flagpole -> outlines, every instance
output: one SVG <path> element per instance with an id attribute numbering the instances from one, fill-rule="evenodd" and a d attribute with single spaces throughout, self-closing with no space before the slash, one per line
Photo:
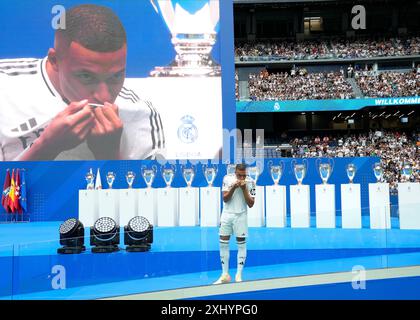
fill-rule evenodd
<path id="1" fill-rule="evenodd" d="M 8 213 L 6 209 L 5 211 L 6 218 L 5 221 L 6 225 L 8 222 Z M 6 171 L 6 176 L 9 171 L 10 173 L 10 168 L 7 168 Z M 3 189 L 2 191 L 4 191 Z"/>
<path id="2" fill-rule="evenodd" d="M 23 170 L 25 178 L 25 195 L 24 193 L 25 199 L 25 204 L 27 216 L 27 221 L 29 224 L 30 220 L 30 215 L 28 211 L 27 210 L 27 198 L 26 191 L 27 193 L 26 188 L 26 170 L 24 167 Z M 22 207 L 22 214 L 26 213 L 25 212 L 25 211 Z"/>
<path id="3" fill-rule="evenodd" d="M 26 205 L 24 206 L 22 206 L 22 201 L 26 204 L 27 204 L 26 195 L 26 181 L 25 176 L 26 170 L 25 168 L 21 168 L 20 171 L 21 171 L 20 182 L 20 199 L 19 204 L 20 214 L 22 215 L 21 220 L 21 222 L 30 222 L 28 213 L 28 220 L 26 220 L 24 216 L 25 212 Z M 23 180 L 22 178 L 23 176 Z"/>
<path id="4" fill-rule="evenodd" d="M 21 208 L 22 214 L 21 212 L 22 218 L 21 216 L 22 222 L 25 222 L 24 215 L 24 211 L 22 207 Z M 21 171 L 24 172 L 25 170 L 25 168 L 21 168 Z M 20 194 L 22 198 L 22 189 L 21 187 L 21 191 L 20 189 L 21 193 Z M 19 182 L 22 184 L 22 181 Z"/>

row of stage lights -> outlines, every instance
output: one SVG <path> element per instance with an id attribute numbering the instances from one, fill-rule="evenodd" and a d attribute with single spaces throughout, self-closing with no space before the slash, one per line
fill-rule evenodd
<path id="1" fill-rule="evenodd" d="M 111 217 L 100 217 L 94 224 L 90 231 L 90 243 L 93 253 L 107 253 L 119 251 L 120 235 L 120 227 Z M 124 243 L 128 252 L 140 252 L 149 251 L 153 242 L 153 227 L 145 217 L 137 216 L 130 220 L 124 228 Z M 84 226 L 77 218 L 70 218 L 61 224 L 59 229 L 60 239 L 60 245 L 64 246 L 56 251 L 60 254 L 77 254 L 86 250 L 84 242 Z"/>

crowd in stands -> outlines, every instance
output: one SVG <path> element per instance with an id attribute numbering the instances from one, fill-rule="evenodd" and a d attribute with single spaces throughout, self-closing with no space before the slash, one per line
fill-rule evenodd
<path id="1" fill-rule="evenodd" d="M 243 61 L 250 60 L 254 57 L 265 57 L 276 60 L 295 60 L 318 59 L 330 59 L 334 58 L 339 59 L 382 57 L 397 56 L 420 55 L 420 36 L 414 36 L 405 38 L 386 38 L 380 40 L 370 39 L 353 39 L 353 40 L 337 38 L 336 39 L 312 41 L 300 41 L 302 42 L 293 41 L 249 42 L 241 43 L 236 44 L 235 53 L 236 57 Z"/>
<path id="2" fill-rule="evenodd" d="M 393 97 L 416 96 L 420 95 L 420 73 L 415 70 L 408 72 L 384 72 L 376 74 L 373 72 L 356 71 L 354 77 L 364 96 L 367 97 Z"/>
<path id="3" fill-rule="evenodd" d="M 376 156 L 380 158 L 384 169 L 384 173 L 383 180 L 389 183 L 391 192 L 396 193 L 398 182 L 403 182 L 407 180 L 402 174 L 402 168 L 404 164 L 409 163 L 413 169 L 413 173 L 410 179 L 411 182 L 420 182 L 420 133 L 414 132 L 408 134 L 394 131 L 373 131 L 366 134 L 333 135 L 319 136 L 306 136 L 302 138 L 295 138 L 290 141 L 293 157 L 351 157 Z"/>
<path id="4" fill-rule="evenodd" d="M 318 99 L 346 99 L 355 97 L 351 85 L 347 82 L 342 72 L 314 73 L 309 73 L 304 69 L 293 69 L 290 73 L 286 72 L 274 73 L 270 74 L 264 69 L 258 74 L 249 74 L 249 92 L 251 100 L 295 100 Z"/>
<path id="5" fill-rule="evenodd" d="M 249 74 L 249 99 L 257 101 L 266 100 L 295 100 L 318 99 L 344 99 L 355 98 L 355 94 L 351 85 L 346 79 L 348 77 L 354 77 L 356 83 L 359 87 L 364 97 L 375 98 L 420 96 L 420 75 L 419 68 L 407 72 L 395 71 L 376 72 L 369 70 L 354 70 L 351 65 L 345 71 L 342 67 L 339 72 L 322 72 L 308 73 L 305 68 L 293 69 L 289 72 L 269 73 L 265 68 L 258 74 Z M 239 95 L 237 91 L 236 97 L 239 99 Z M 238 82 L 236 86 L 238 89 Z"/>

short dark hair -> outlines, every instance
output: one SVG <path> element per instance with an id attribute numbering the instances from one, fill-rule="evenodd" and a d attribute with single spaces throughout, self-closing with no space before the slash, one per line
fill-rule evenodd
<path id="1" fill-rule="evenodd" d="M 246 164 L 240 163 L 242 164 L 237 164 L 235 168 L 235 170 L 241 170 L 239 171 L 246 170 L 247 166 Z"/>
<path id="2" fill-rule="evenodd" d="M 97 5 L 86 4 L 73 7 L 65 12 L 65 20 L 66 24 L 65 29 L 58 29 L 55 35 L 61 37 L 66 43 L 66 45 L 70 45 L 73 41 L 78 43 L 87 49 L 98 52 L 113 52 L 121 49 L 126 42 L 126 32 L 118 16 L 109 8 Z"/>

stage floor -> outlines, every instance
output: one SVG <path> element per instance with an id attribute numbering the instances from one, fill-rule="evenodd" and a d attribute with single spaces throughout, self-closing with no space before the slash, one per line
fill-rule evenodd
<path id="1" fill-rule="evenodd" d="M 328 235 L 328 238 L 336 238 L 334 241 L 337 246 L 348 245 L 352 247 L 358 239 L 348 238 L 348 235 L 362 234 L 367 235 L 385 234 L 392 236 L 404 234 L 408 237 L 419 234 L 420 230 L 399 230 L 399 219 L 396 217 L 391 217 L 391 229 L 385 230 L 373 230 L 369 228 L 369 216 L 362 216 L 362 229 L 341 229 L 341 216 L 336 217 L 337 224 L 337 228 L 331 229 L 317 229 L 316 224 L 315 217 L 311 215 L 311 228 L 290 228 L 290 217 L 287 218 L 286 228 L 265 228 L 267 227 L 250 228 L 250 233 L 270 232 L 274 232 L 283 236 L 298 235 Z M 29 245 L 34 243 L 41 245 L 42 242 L 57 242 L 58 246 L 59 235 L 58 230 L 61 222 L 56 221 L 54 222 L 0 223 L 0 247 L 5 246 Z M 192 241 L 168 241 L 165 233 L 169 230 L 176 232 L 181 232 L 188 239 L 188 233 L 206 235 L 208 234 L 212 236 L 217 228 L 197 227 L 154 227 L 155 242 L 153 246 L 153 250 L 189 250 L 193 248 L 197 248 L 197 243 Z M 306 247 L 306 245 L 313 245 L 312 238 L 309 243 L 304 239 L 299 239 L 298 242 L 292 244 L 281 241 L 283 248 L 288 248 L 293 245 L 293 248 Z M 357 242 L 357 246 L 363 246 L 364 243 L 369 247 L 376 238 L 368 237 L 361 242 Z M 268 239 L 268 243 L 264 242 L 252 242 L 258 247 L 260 243 L 265 248 L 272 243 L 272 239 Z M 89 228 L 85 228 L 85 239 L 88 240 Z M 163 239 L 159 238 L 161 234 L 166 236 Z M 123 239 L 121 236 L 121 243 L 123 246 Z M 121 226 L 121 235 L 124 229 Z M 34 246 L 33 250 L 40 246 Z M 281 243 L 276 243 L 276 247 Z M 275 236 L 274 240 L 279 239 Z"/>
<path id="2" fill-rule="evenodd" d="M 124 250 L 123 237 L 121 236 L 121 251 L 110 254 L 91 254 L 87 228 L 85 233 L 86 251 L 79 255 L 58 255 L 56 251 L 59 246 L 58 230 L 60 222 L 8 224 L 0 224 L 0 265 L 2 272 L 0 278 L 0 299 L 94 299 L 209 285 L 219 277 L 220 271 L 217 228 L 183 227 L 155 227 L 153 249 L 147 253 L 129 253 Z M 361 265 L 367 270 L 387 268 L 396 268 L 420 265 L 420 230 L 400 230 L 394 217 L 392 230 L 372 230 L 366 227 L 369 222 L 368 217 L 364 217 L 362 229 L 320 229 L 312 228 L 302 229 L 280 228 L 250 228 L 249 237 L 247 244 L 248 255 L 244 273 L 244 282 L 268 279 L 342 272 L 350 272 L 354 266 Z M 54 277 L 53 267 L 58 265 L 66 268 L 66 290 L 54 290 L 51 286 L 51 282 Z M 236 244 L 232 238 L 230 266 L 232 275 L 234 275 L 236 266 Z"/>

